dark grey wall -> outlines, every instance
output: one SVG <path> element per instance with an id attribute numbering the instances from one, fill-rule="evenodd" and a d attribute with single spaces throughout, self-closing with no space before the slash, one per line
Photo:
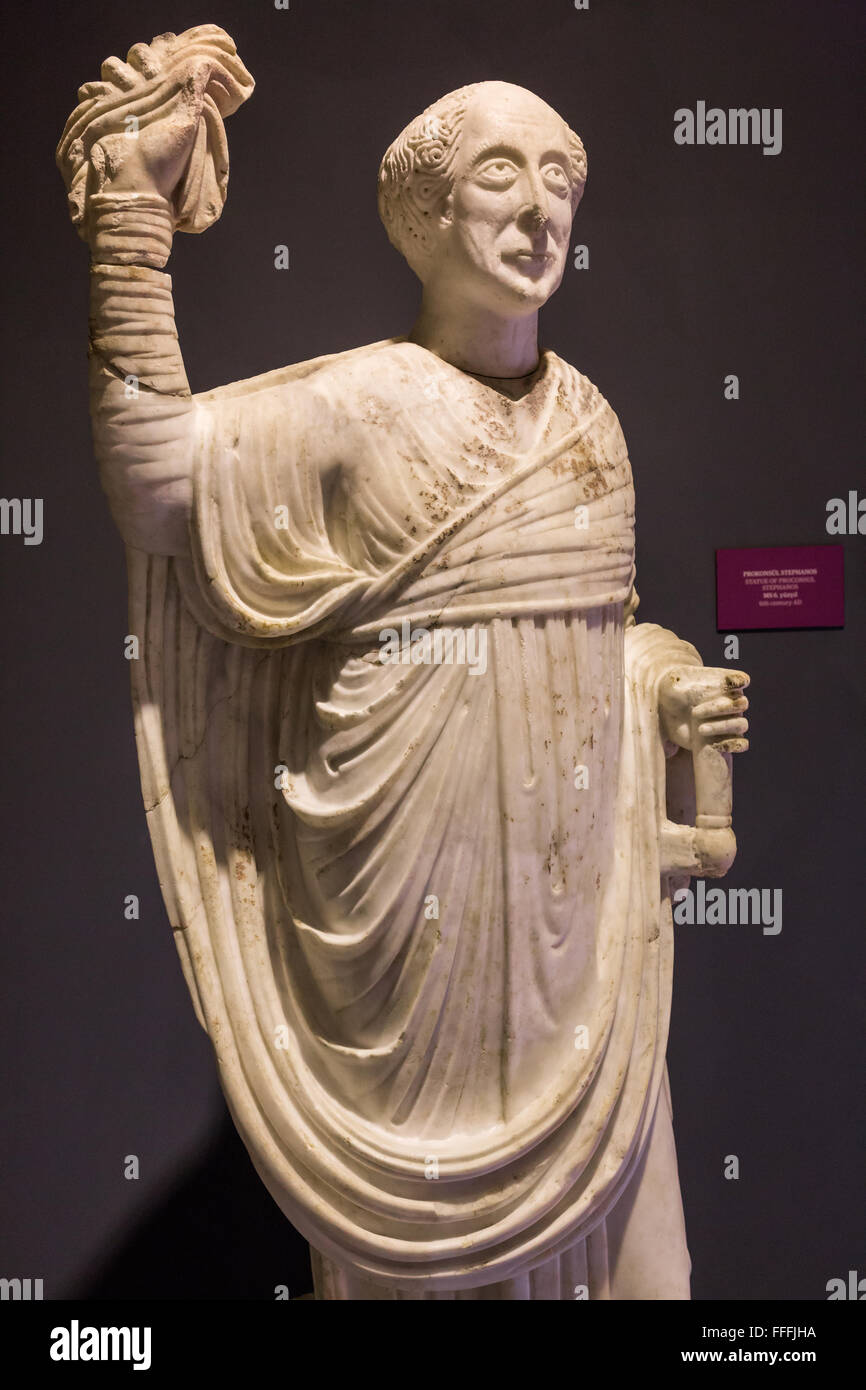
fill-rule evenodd
<path id="1" fill-rule="evenodd" d="M 0 1276 L 44 1277 L 46 1296 L 271 1297 L 276 1281 L 304 1290 L 304 1250 L 260 1186 L 225 1122 L 207 1040 L 195 1023 L 161 903 L 142 812 L 129 704 L 123 555 L 95 478 L 90 448 L 85 374 L 87 253 L 70 228 L 52 153 L 80 82 L 97 77 L 101 59 L 165 29 L 215 21 L 230 31 L 259 88 L 229 125 L 231 188 L 224 218 L 202 238 L 179 237 L 171 264 L 182 339 L 193 390 L 407 330 L 418 290 L 377 223 L 374 176 L 385 145 L 427 102 L 467 81 L 499 76 L 538 91 L 583 135 L 591 173 L 573 238 L 590 246 L 590 270 L 570 271 L 543 319 L 544 341 L 594 379 L 620 413 L 637 485 L 640 612 L 695 642 L 708 664 L 724 664 L 714 618 L 714 547 L 825 541 L 825 501 L 865 484 L 858 396 L 862 293 L 855 267 L 864 221 L 856 81 L 863 36 L 862 5 L 751 0 L 593 0 L 585 13 L 568 1 L 294 0 L 286 13 L 266 0 L 112 4 L 81 0 L 13 14 L 3 45 L 11 165 L 8 176 L 2 495 L 45 499 L 43 545 L 0 536 L 4 602 L 2 684 L 3 882 L 2 1158 Z M 846 544 L 847 622 L 844 631 L 744 634 L 739 664 L 753 675 L 753 749 L 735 765 L 739 856 L 728 883 L 783 890 L 783 932 L 772 938 L 756 927 L 680 927 L 669 1063 L 696 1298 L 823 1299 L 828 1278 L 866 1267 L 863 1239 L 861 1098 L 863 917 L 864 537 Z M 783 108 L 783 152 L 773 158 L 754 148 L 680 148 L 673 141 L 673 111 L 697 103 Z M 124 1181 L 123 1157 L 140 1155 L 142 1179 Z M 141 921 L 124 921 L 123 898 L 140 895 Z M 738 373 L 742 399 L 726 403 L 721 382 Z M 290 246 L 291 271 L 273 269 L 275 244 Z M 722 1177 L 727 1154 L 740 1157 L 739 1181 Z"/>

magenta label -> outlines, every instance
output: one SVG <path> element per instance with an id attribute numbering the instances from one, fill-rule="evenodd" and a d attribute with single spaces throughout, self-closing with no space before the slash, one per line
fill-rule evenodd
<path id="1" fill-rule="evenodd" d="M 716 550 L 717 606 L 717 629 L 724 632 L 754 629 L 839 627 L 844 626 L 844 588 L 843 547 L 839 545 L 801 546 L 723 549 Z"/>

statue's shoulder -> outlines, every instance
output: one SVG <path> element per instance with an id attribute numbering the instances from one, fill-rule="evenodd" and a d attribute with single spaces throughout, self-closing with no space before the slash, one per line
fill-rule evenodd
<path id="1" fill-rule="evenodd" d="M 197 394 L 196 399 L 202 403 L 225 400 L 288 388 L 300 382 L 323 386 L 364 376 L 382 369 L 392 350 L 403 342 L 402 337 L 379 341 L 285 366 L 256 376 L 231 383 Z"/>
<path id="2" fill-rule="evenodd" d="M 550 350 L 546 353 L 554 363 L 561 382 L 561 391 L 576 415 L 585 417 L 598 412 L 614 414 L 611 406 L 596 384 L 578 369 Z"/>
<path id="3" fill-rule="evenodd" d="M 562 389 L 575 424 L 587 424 L 596 450 L 611 466 L 624 467 L 630 473 L 631 467 L 628 461 L 628 448 L 619 417 L 613 407 L 596 385 L 566 361 L 552 352 L 562 385 Z"/>

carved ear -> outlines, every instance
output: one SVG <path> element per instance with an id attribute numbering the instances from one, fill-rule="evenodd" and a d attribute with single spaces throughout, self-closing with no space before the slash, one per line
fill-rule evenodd
<path id="1" fill-rule="evenodd" d="M 437 222 L 440 229 L 444 230 L 453 225 L 454 218 L 453 207 L 453 190 L 443 200 L 438 211 Z"/>

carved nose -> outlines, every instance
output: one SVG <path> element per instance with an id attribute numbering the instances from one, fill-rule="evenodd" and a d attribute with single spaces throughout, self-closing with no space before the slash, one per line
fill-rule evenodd
<path id="1" fill-rule="evenodd" d="M 529 215 L 534 231 L 539 232 L 545 228 L 548 222 L 548 215 L 540 205 L 536 202 L 530 210 Z"/>

